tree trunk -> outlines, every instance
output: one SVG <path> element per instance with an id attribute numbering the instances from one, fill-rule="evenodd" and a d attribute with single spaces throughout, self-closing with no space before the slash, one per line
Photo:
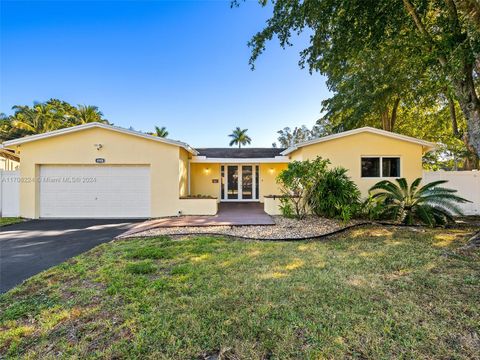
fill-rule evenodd
<path id="1" fill-rule="evenodd" d="M 397 116 L 397 112 L 400 100 L 401 99 L 397 97 L 394 101 L 391 114 L 390 113 L 390 107 L 386 106 L 385 110 L 381 113 L 382 129 L 388 131 L 393 132 L 396 121 Z"/>
<path id="2" fill-rule="evenodd" d="M 455 102 L 450 95 L 446 95 L 448 100 L 452 130 L 454 137 L 455 137 L 463 141 L 465 145 L 468 152 L 467 156 L 465 156 L 463 160 L 464 160 L 462 170 L 469 170 L 478 169 L 478 165 L 479 159 L 474 149 L 472 149 L 466 136 L 462 137 L 458 129 L 458 124 L 456 111 L 455 106 Z"/>
<path id="3" fill-rule="evenodd" d="M 458 80 L 454 81 L 455 88 L 454 89 L 461 109 L 467 121 L 467 131 L 465 134 L 465 141 L 469 150 L 480 157 L 480 103 L 475 90 L 473 78 L 473 70 L 472 65 L 465 65 L 464 67 L 463 80 Z"/>
<path id="4" fill-rule="evenodd" d="M 458 125 L 456 113 L 454 100 L 448 95 L 446 95 L 448 99 L 449 108 L 451 121 L 453 134 L 457 139 L 459 136 Z"/>
<path id="5" fill-rule="evenodd" d="M 465 170 L 469 171 L 473 170 L 478 169 L 478 158 L 475 153 L 471 153 L 471 156 L 469 156 L 465 157 L 462 169 Z"/>
<path id="6" fill-rule="evenodd" d="M 458 39 L 458 43 L 452 48 L 452 58 L 455 52 L 460 52 L 462 58 L 459 59 L 463 65 L 461 70 L 456 73 L 450 73 L 449 79 L 452 85 L 458 102 L 467 121 L 466 141 L 468 149 L 480 157 L 480 103 L 475 88 L 473 77 L 473 73 L 475 65 L 475 60 L 469 58 L 470 54 L 465 47 L 470 45 L 466 42 L 467 37 L 460 26 L 455 3 L 453 0 L 446 0 L 451 23 L 455 37 Z M 435 48 L 435 41 L 428 32 L 415 8 L 410 0 L 403 0 L 405 9 L 412 19 L 419 32 L 429 44 L 431 49 Z M 444 54 L 438 53 L 437 58 L 441 66 L 446 69 L 449 67 L 447 58 Z M 468 1 L 470 4 L 474 2 Z"/>
<path id="7" fill-rule="evenodd" d="M 400 101 L 400 98 L 397 97 L 394 102 L 393 108 L 392 111 L 390 123 L 391 123 L 391 130 L 389 131 L 393 131 L 394 129 L 397 117 L 397 112 Z"/>
<path id="8" fill-rule="evenodd" d="M 381 117 L 382 125 L 382 129 L 387 131 L 391 131 L 390 121 L 389 116 L 389 109 L 387 106 L 386 109 L 382 112 Z"/>
<path id="9" fill-rule="evenodd" d="M 454 0 L 454 2 L 461 12 L 470 20 L 473 25 L 480 27 L 480 3 L 476 0 Z"/>

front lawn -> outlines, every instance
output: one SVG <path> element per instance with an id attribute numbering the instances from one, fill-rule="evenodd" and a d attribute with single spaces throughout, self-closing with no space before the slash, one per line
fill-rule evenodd
<path id="1" fill-rule="evenodd" d="M 0 217 L 0 227 L 17 223 L 24 221 L 21 218 L 17 217 Z"/>
<path id="2" fill-rule="evenodd" d="M 467 230 L 429 230 L 398 228 L 365 228 L 325 241 L 270 242 L 235 240 L 202 236 L 179 240 L 162 237 L 151 239 L 129 239 L 102 245 L 85 254 L 45 272 L 0 297 L 0 352 L 6 356 L 23 356 L 31 358 L 111 358 L 200 359 L 218 355 L 225 359 L 294 358 L 478 358 L 480 347 L 480 253 L 462 253 L 457 249 L 464 243 Z"/>

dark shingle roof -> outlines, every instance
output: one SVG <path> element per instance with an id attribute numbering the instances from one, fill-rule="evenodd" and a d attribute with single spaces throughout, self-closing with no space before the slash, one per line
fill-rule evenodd
<path id="1" fill-rule="evenodd" d="M 281 152 L 286 149 L 284 148 L 223 148 L 194 148 L 199 152 L 198 156 L 205 156 L 208 158 L 273 158 L 276 156 L 281 156 Z"/>

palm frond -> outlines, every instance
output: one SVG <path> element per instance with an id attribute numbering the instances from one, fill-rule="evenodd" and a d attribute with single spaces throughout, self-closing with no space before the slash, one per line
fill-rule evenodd
<path id="1" fill-rule="evenodd" d="M 407 180 L 404 178 L 399 178 L 394 180 L 397 182 L 398 186 L 401 190 L 402 192 L 407 193 L 409 188 L 408 185 Z"/>
<path id="2" fill-rule="evenodd" d="M 409 190 L 411 194 L 415 194 L 416 191 L 418 187 L 421 182 L 422 178 L 418 178 L 414 180 L 410 186 L 410 190 Z"/>
<path id="3" fill-rule="evenodd" d="M 441 184 L 447 183 L 449 181 L 445 180 L 439 180 L 437 181 L 431 182 L 426 184 L 418 190 L 418 194 L 419 192 L 420 194 L 432 188 L 434 188 Z"/>
<path id="4" fill-rule="evenodd" d="M 383 190 L 390 195 L 387 196 L 393 197 L 398 199 L 402 199 L 404 197 L 404 193 L 397 185 L 392 182 L 387 180 L 384 180 L 379 182 L 372 187 L 371 187 L 369 191 L 372 192 L 376 190 Z M 374 197 L 376 197 L 378 193 L 378 192 L 373 194 Z"/>
<path id="5" fill-rule="evenodd" d="M 425 206 L 418 206 L 415 210 L 415 212 L 419 219 L 423 220 L 421 221 L 423 222 L 429 226 L 433 227 L 436 223 L 436 220 L 433 212 L 431 207 Z"/>
<path id="6" fill-rule="evenodd" d="M 453 221 L 453 215 L 463 215 L 459 204 L 470 201 L 457 195 L 457 190 L 441 187 L 439 187 L 447 181 L 436 181 L 424 185 L 419 189 L 421 182 L 421 178 L 415 179 L 409 187 L 406 178 L 396 179 L 396 184 L 386 180 L 380 181 L 369 190 L 376 193 L 371 194 L 371 198 L 381 202 L 382 206 L 384 207 L 383 214 L 394 220 L 408 224 L 412 224 L 417 220 L 430 226 L 443 225 L 447 222 Z"/>

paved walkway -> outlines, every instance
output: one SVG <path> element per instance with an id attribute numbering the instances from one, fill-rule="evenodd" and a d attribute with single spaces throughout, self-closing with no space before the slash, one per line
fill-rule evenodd
<path id="1" fill-rule="evenodd" d="M 189 216 L 169 217 L 150 220 L 137 225 L 122 235 L 123 236 L 156 228 L 180 227 L 217 226 L 230 226 L 275 225 L 274 221 L 263 209 L 263 204 L 252 202 L 240 202 L 238 203 L 220 203 L 218 213 L 212 216 Z"/>

